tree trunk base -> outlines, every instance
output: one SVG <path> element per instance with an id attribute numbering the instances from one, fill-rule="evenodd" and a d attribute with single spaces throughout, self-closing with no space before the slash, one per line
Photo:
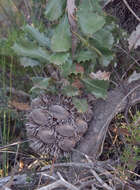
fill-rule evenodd
<path id="1" fill-rule="evenodd" d="M 110 123 L 116 114 L 123 111 L 128 105 L 128 97 L 129 99 L 129 105 L 131 106 L 136 104 L 140 102 L 140 80 L 136 80 L 138 81 L 131 82 L 130 84 L 126 83 L 124 84 L 124 88 L 127 89 L 127 93 L 125 94 L 123 88 L 119 87 L 109 92 L 108 93 L 107 99 L 105 100 L 98 99 L 94 106 L 93 117 L 89 125 L 88 131 L 87 132 L 84 137 L 77 146 L 75 151 L 72 154 L 72 160 L 75 161 L 80 161 L 81 157 L 82 154 L 78 153 L 79 152 L 83 153 L 89 156 L 94 160 L 98 158 L 101 155 L 104 142 L 108 128 Z"/>

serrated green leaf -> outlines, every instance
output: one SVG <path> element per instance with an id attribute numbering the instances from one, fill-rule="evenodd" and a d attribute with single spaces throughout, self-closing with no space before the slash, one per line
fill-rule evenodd
<path id="1" fill-rule="evenodd" d="M 105 99 L 107 95 L 108 83 L 109 85 L 108 81 L 102 80 L 85 79 L 84 79 L 81 80 L 83 81 L 88 92 L 92 93 L 94 95 L 98 98 L 101 98 Z"/>
<path id="2" fill-rule="evenodd" d="M 43 77 L 32 77 L 31 79 L 34 85 L 40 82 L 45 78 Z"/>
<path id="3" fill-rule="evenodd" d="M 91 36 L 103 27 L 105 23 L 105 20 L 103 16 L 101 16 L 97 13 L 93 12 L 94 11 L 91 5 L 91 4 L 90 0 L 85 0 L 87 1 L 82 1 L 82 2 L 78 8 L 77 14 L 78 20 L 78 22 L 83 33 L 87 35 Z"/>
<path id="4" fill-rule="evenodd" d="M 100 0 L 92 0 L 90 1 L 92 6 L 93 11 L 95 11 L 101 14 L 103 14 L 103 10 L 100 4 L 99 3 Z"/>
<path id="5" fill-rule="evenodd" d="M 113 53 L 111 56 L 103 56 L 102 60 L 103 59 L 102 65 L 106 67 L 110 64 L 114 57 Z"/>
<path id="6" fill-rule="evenodd" d="M 31 90 L 31 91 L 36 88 L 38 89 L 45 90 L 49 87 L 50 78 L 44 78 L 41 80 L 39 78 L 37 79 L 41 81 L 38 82 L 37 82 Z"/>
<path id="7" fill-rule="evenodd" d="M 34 48 L 30 49 L 26 48 L 21 46 L 16 43 L 15 43 L 13 47 L 12 48 L 17 55 L 20 56 L 27 57 L 35 59 L 44 61 L 48 61 L 50 59 L 50 55 L 46 52 L 48 51 L 46 51 L 39 47 L 40 48 L 32 49 Z"/>
<path id="8" fill-rule="evenodd" d="M 73 100 L 72 98 L 73 104 L 74 104 L 78 111 L 78 112 L 83 113 L 87 111 L 88 109 L 88 104 L 86 99 L 79 99 L 74 97 Z"/>
<path id="9" fill-rule="evenodd" d="M 93 35 L 94 41 L 95 39 L 100 46 L 101 47 L 107 48 L 110 49 L 112 48 L 114 42 L 114 38 L 111 31 L 112 30 L 111 26 L 109 27 L 107 27 L 103 28 L 99 31 Z"/>
<path id="10" fill-rule="evenodd" d="M 100 64 L 106 67 L 110 64 L 114 57 L 114 54 L 108 50 L 108 55 L 104 55 L 99 59 L 98 60 L 99 64 Z M 106 51 L 106 53 L 107 53 L 107 52 Z"/>
<path id="11" fill-rule="evenodd" d="M 104 66 L 108 66 L 111 61 L 114 57 L 114 54 L 112 50 L 113 45 L 114 41 L 114 40 L 111 30 L 112 30 L 111 25 L 110 27 L 106 27 L 103 29 L 102 29 L 93 35 L 93 39 L 90 39 L 90 43 L 94 45 L 102 54 L 103 55 L 100 59 L 100 63 Z"/>
<path id="12" fill-rule="evenodd" d="M 33 49 L 38 48 L 38 46 L 36 42 L 35 41 L 31 41 L 25 34 L 25 36 L 21 36 L 17 41 L 16 44 L 17 44 L 25 48 L 29 49 Z"/>
<path id="13" fill-rule="evenodd" d="M 39 32 L 39 30 L 29 25 L 27 25 L 23 28 L 24 30 L 24 31 L 28 32 L 40 45 L 41 46 L 50 47 L 50 43 L 49 38 L 47 38 L 44 34 Z"/>
<path id="14" fill-rule="evenodd" d="M 78 89 L 74 87 L 69 85 L 70 86 L 67 86 L 62 89 L 62 93 L 65 95 L 70 97 L 79 95 L 79 93 Z"/>
<path id="15" fill-rule="evenodd" d="M 42 89 L 36 87 L 32 87 L 30 90 L 30 94 L 31 92 L 35 97 L 39 95 L 44 92 L 44 90 L 40 90 Z"/>
<path id="16" fill-rule="evenodd" d="M 40 62 L 33 59 L 32 59 L 25 57 L 21 57 L 20 60 L 20 64 L 25 67 L 30 67 L 28 66 L 33 67 L 41 64 L 40 63 Z"/>
<path id="17" fill-rule="evenodd" d="M 70 31 L 70 27 L 68 21 L 67 15 L 65 15 L 65 16 L 57 26 L 52 37 L 51 42 L 51 47 L 52 51 L 57 52 L 64 52 L 68 51 L 71 47 L 71 42 Z"/>
<path id="18" fill-rule="evenodd" d="M 56 20 L 63 14 L 64 10 L 65 9 L 63 9 L 66 2 L 66 0 L 49 0 L 46 6 L 46 9 L 45 14 L 48 19 L 48 20 L 52 21 Z"/>
<path id="19" fill-rule="evenodd" d="M 51 55 L 50 58 L 50 62 L 56 65 L 61 65 L 67 61 L 69 56 L 69 53 L 55 53 Z"/>
<path id="20" fill-rule="evenodd" d="M 77 33 L 74 33 L 86 47 L 87 47 L 98 54 L 100 56 L 102 56 L 101 52 L 96 48 L 93 44 L 91 45 L 88 40 L 87 40 Z"/>
<path id="21" fill-rule="evenodd" d="M 67 62 L 62 65 L 61 66 L 61 75 L 64 77 L 66 77 L 71 74 L 75 72 L 75 64 L 73 64 L 72 60 L 68 60 Z"/>
<path id="22" fill-rule="evenodd" d="M 97 58 L 97 54 L 96 54 L 93 52 L 86 50 L 81 50 L 78 55 L 76 60 L 79 62 L 83 62 L 95 59 Z"/>

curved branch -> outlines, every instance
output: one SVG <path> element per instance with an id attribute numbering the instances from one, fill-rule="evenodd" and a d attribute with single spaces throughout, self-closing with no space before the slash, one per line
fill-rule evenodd
<path id="1" fill-rule="evenodd" d="M 102 149 L 103 145 L 109 125 L 112 120 L 116 114 L 124 110 L 127 104 L 127 99 L 129 96 L 130 102 L 130 106 L 134 105 L 140 102 L 140 80 L 136 80 L 138 81 L 132 82 L 129 84 L 127 83 L 124 85 L 127 90 L 128 88 L 128 90 L 127 94 L 124 94 L 123 89 L 119 87 L 118 87 L 114 90 L 108 92 L 108 96 L 106 100 L 104 100 L 98 99 L 93 109 L 94 109 L 93 113 L 93 117 L 89 125 L 88 131 L 87 132 L 84 137 L 77 146 L 76 149 L 77 151 L 72 153 L 72 158 L 75 162 L 76 161 L 80 160 L 80 154 L 76 153 L 79 151 L 90 156 L 94 159 L 95 159 L 100 156 L 101 152 L 102 154 Z"/>
<path id="2" fill-rule="evenodd" d="M 126 0 L 123 0 L 124 3 L 129 10 L 140 23 L 140 19 L 131 8 L 127 2 Z"/>

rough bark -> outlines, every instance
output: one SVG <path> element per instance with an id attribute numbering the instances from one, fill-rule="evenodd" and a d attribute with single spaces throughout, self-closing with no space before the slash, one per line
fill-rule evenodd
<path id="1" fill-rule="evenodd" d="M 84 137 L 77 146 L 76 149 L 77 150 L 92 157 L 92 159 L 96 159 L 98 158 L 102 151 L 102 146 L 104 142 L 108 128 L 109 124 L 116 114 L 124 110 L 127 105 L 127 99 L 129 96 L 129 102 L 130 106 L 134 105 L 140 102 L 140 80 L 135 81 L 129 84 L 124 84 L 124 88 L 127 89 L 127 93 L 124 93 L 124 89 L 119 87 L 109 92 L 108 91 L 108 96 L 106 100 L 100 100 L 102 99 L 97 100 L 97 101 L 94 108 L 93 117 L 89 125 L 88 131 L 87 132 Z M 72 153 L 72 158 L 75 162 L 76 161 L 80 160 L 81 154 L 77 153 L 77 151 Z"/>

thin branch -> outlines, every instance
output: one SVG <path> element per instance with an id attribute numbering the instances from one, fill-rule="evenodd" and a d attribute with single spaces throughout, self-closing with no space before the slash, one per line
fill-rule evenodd
<path id="1" fill-rule="evenodd" d="M 129 10 L 135 17 L 140 23 L 140 19 L 131 8 L 127 2 L 126 0 L 123 0 L 124 3 Z"/>
<path id="2" fill-rule="evenodd" d="M 138 65 L 136 66 L 140 66 L 140 63 L 132 56 L 124 49 L 121 47 L 117 45 L 114 45 L 121 50 L 129 57 Z"/>
<path id="3" fill-rule="evenodd" d="M 12 170 L 10 180 L 5 184 L 3 188 L 5 189 L 3 190 L 10 190 L 11 185 L 12 185 L 14 180 L 14 176 L 17 171 L 18 167 L 16 164 L 17 164 L 17 160 L 19 149 L 19 144 L 17 144 L 17 149 L 14 163 L 14 166 Z"/>
<path id="4" fill-rule="evenodd" d="M 44 182 L 45 181 L 51 180 L 56 181 L 56 178 L 54 176 L 50 176 L 50 175 L 43 172 L 44 173 L 40 172 L 35 172 L 37 173 L 30 173 L 29 175 L 25 174 L 21 174 L 21 175 L 19 174 L 14 176 L 13 183 L 12 185 L 15 186 L 13 185 L 19 186 L 17 185 L 23 186 L 21 185 L 27 186 L 32 185 L 33 180 L 32 182 L 32 180 L 28 181 L 27 179 L 29 178 L 31 179 L 35 179 L 35 175 L 37 178 L 37 180 L 40 176 L 41 174 Z M 12 176 L 10 176 L 6 177 L 0 178 L 0 189 L 1 190 L 1 188 L 5 186 L 5 184 L 6 184 L 10 181 L 11 177 Z"/>
<path id="5" fill-rule="evenodd" d="M 0 146 L 0 151 L 5 150 L 5 149 L 10 147 L 13 146 L 27 142 L 32 141 L 30 140 L 27 140 L 23 141 L 18 141 L 4 146 Z"/>
<path id="6" fill-rule="evenodd" d="M 12 93 L 14 95 L 21 97 L 21 96 L 26 98 L 30 98 L 30 95 L 25 92 L 21 90 L 17 90 L 14 88 L 7 87 L 6 89 L 7 93 Z"/>
<path id="7" fill-rule="evenodd" d="M 46 186 L 42 187 L 36 190 L 51 190 L 55 188 L 57 188 L 61 186 L 62 186 L 62 182 L 63 181 L 59 180 L 55 182 Z"/>
<path id="8" fill-rule="evenodd" d="M 112 112 L 112 113 L 108 118 L 107 120 L 102 127 L 102 128 L 99 133 L 98 137 L 102 136 L 101 135 L 101 134 L 106 134 L 106 132 L 108 128 L 106 128 L 107 124 L 111 119 L 112 117 L 113 119 L 113 117 L 117 111 L 118 110 L 120 109 L 122 103 L 135 91 L 139 88 L 140 88 L 140 85 L 138 85 L 135 87 L 131 90 L 130 90 L 129 94 L 128 92 L 126 96 L 124 96 L 124 97 L 116 107 L 114 110 L 114 112 Z M 101 148 L 99 153 L 98 156 L 101 155 L 102 151 L 103 151 L 103 147 L 105 138 L 105 135 L 104 136 L 102 140 Z M 97 143 L 99 141 L 97 138 Z"/>
<path id="9" fill-rule="evenodd" d="M 96 167 L 94 166 L 99 167 L 104 167 L 108 165 L 108 164 L 112 166 L 116 165 L 116 162 L 110 159 L 109 159 L 105 161 L 98 161 L 87 163 L 76 162 L 64 163 L 58 163 L 54 164 L 53 167 L 74 167 L 83 168 L 90 169 Z M 52 166 L 52 165 L 48 165 L 42 168 L 41 169 L 39 172 L 43 172 L 47 170 L 52 168 Z M 87 158 L 87 155 L 85 155 L 85 158 Z"/>
<path id="10" fill-rule="evenodd" d="M 85 182 L 84 182 L 80 185 L 79 190 L 85 189 L 87 186 L 93 186 L 91 185 L 95 184 L 96 180 L 95 182 L 95 179 L 91 180 L 89 180 Z"/>
<path id="11" fill-rule="evenodd" d="M 108 190 L 114 190 L 108 185 L 106 185 L 108 184 L 104 182 L 98 175 L 95 171 L 91 169 L 90 172 L 94 175 L 97 180 L 102 186 L 104 188 Z"/>
<path id="12" fill-rule="evenodd" d="M 69 189 L 70 190 L 80 190 L 78 188 L 71 184 L 66 181 L 58 171 L 57 173 L 59 177 L 61 179 L 53 183 L 46 186 L 42 187 L 36 190 L 51 190 L 55 188 L 57 188 L 61 186 L 63 186 Z"/>
<path id="13" fill-rule="evenodd" d="M 80 190 L 78 188 L 71 184 L 66 181 L 58 171 L 57 173 L 58 175 L 61 180 L 63 185 L 69 189 L 72 190 Z"/>
<path id="14" fill-rule="evenodd" d="M 104 188 L 108 190 L 113 190 L 108 184 L 103 181 L 93 169 L 90 169 L 90 171 L 96 179 L 102 186 Z M 90 157 L 86 156 L 87 161 L 90 163 L 92 163 L 92 161 L 88 158 Z"/>
<path id="15" fill-rule="evenodd" d="M 85 168 L 89 169 L 90 168 L 94 168 L 95 166 L 95 164 L 93 163 L 80 163 L 72 162 L 70 163 L 62 163 L 54 164 L 54 167 L 72 167 Z M 52 166 L 53 165 L 48 165 L 44 167 L 40 170 L 42 171 L 40 172 L 45 171 L 51 168 Z"/>
<path id="16" fill-rule="evenodd" d="M 97 190 L 95 186 L 93 184 L 92 186 L 92 190 Z"/>

